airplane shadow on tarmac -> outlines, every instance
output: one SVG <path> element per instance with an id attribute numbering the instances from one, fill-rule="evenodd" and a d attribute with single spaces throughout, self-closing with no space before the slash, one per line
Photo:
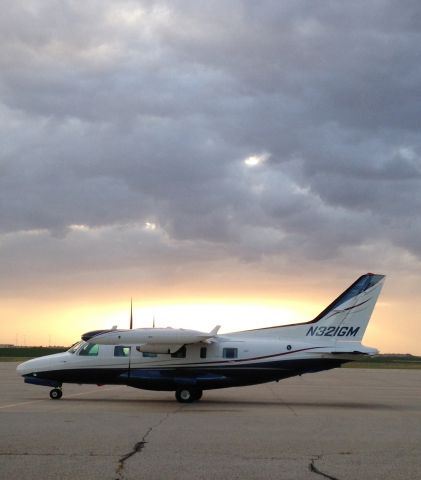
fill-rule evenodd
<path id="1" fill-rule="evenodd" d="M 370 410 L 386 410 L 395 411 L 402 410 L 402 406 L 374 402 L 372 403 L 355 402 L 309 401 L 296 401 L 292 402 L 278 401 L 252 401 L 239 399 L 237 400 L 224 400 L 214 399 L 208 400 L 204 399 L 199 402 L 195 402 L 190 404 L 179 404 L 171 399 L 142 399 L 100 398 L 62 398 L 59 403 L 69 402 L 74 403 L 88 403 L 130 405 L 150 405 L 163 406 L 170 405 L 175 406 L 177 405 L 189 408 L 193 411 L 203 407 L 228 407 L 232 408 L 247 407 L 262 407 L 266 406 L 277 407 L 324 409 L 333 409 Z M 205 411 L 213 412 L 210 409 Z"/>

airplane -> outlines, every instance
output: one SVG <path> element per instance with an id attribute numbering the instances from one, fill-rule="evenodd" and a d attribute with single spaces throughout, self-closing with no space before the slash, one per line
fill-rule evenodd
<path id="1" fill-rule="evenodd" d="M 268 327 L 223 334 L 218 334 L 219 325 L 209 333 L 192 330 L 168 328 L 132 328 L 132 312 L 130 320 L 130 329 L 99 330 L 85 333 L 68 351 L 33 359 L 18 365 L 17 372 L 24 377 L 25 383 L 52 387 L 50 398 L 56 400 L 62 398 L 62 383 L 125 385 L 141 389 L 160 391 L 175 391 L 176 400 L 184 404 L 200 400 L 204 390 L 251 385 L 281 380 L 289 377 L 332 369 L 348 362 L 377 354 L 379 350 L 361 345 L 362 339 L 384 282 L 385 275 L 367 273 L 359 278 L 326 308 L 312 320 L 304 323 Z"/>

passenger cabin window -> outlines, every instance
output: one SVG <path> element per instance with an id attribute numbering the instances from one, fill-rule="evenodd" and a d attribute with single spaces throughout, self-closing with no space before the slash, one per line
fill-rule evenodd
<path id="1" fill-rule="evenodd" d="M 223 358 L 229 358 L 227 359 L 237 358 L 238 356 L 238 349 L 236 348 L 223 348 Z"/>
<path id="2" fill-rule="evenodd" d="M 84 356 L 98 356 L 99 346 L 98 344 L 94 344 L 86 343 L 81 349 L 79 352 L 79 355 Z"/>
<path id="3" fill-rule="evenodd" d="M 158 356 L 156 353 L 147 352 L 143 352 L 142 354 L 144 358 L 154 358 Z"/>
<path id="4" fill-rule="evenodd" d="M 206 358 L 207 356 L 207 348 L 205 347 L 201 347 L 200 350 L 200 358 Z"/>
<path id="5" fill-rule="evenodd" d="M 124 346 L 115 346 L 114 349 L 114 356 L 117 357 L 128 357 L 130 354 L 130 347 Z"/>
<path id="6" fill-rule="evenodd" d="M 180 349 L 173 353 L 171 355 L 172 358 L 185 358 L 186 356 L 186 347 L 184 344 Z"/>

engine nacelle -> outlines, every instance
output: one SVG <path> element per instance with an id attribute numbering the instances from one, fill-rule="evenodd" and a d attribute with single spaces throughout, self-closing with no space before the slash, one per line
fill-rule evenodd
<path id="1" fill-rule="evenodd" d="M 136 350 L 140 352 L 148 353 L 165 354 L 170 354 L 175 352 L 181 348 L 182 344 L 177 345 L 171 344 L 172 345 L 166 344 L 142 344 L 144 345 L 136 346 Z"/>

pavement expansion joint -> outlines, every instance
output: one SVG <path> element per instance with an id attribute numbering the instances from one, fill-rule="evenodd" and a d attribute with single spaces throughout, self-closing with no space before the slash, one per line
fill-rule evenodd
<path id="1" fill-rule="evenodd" d="M 311 472 L 324 477 L 331 480 L 339 480 L 338 478 L 325 473 L 320 470 L 315 466 L 315 462 L 322 459 L 324 455 L 318 455 L 314 457 L 310 461 L 309 465 L 309 469 Z"/>

